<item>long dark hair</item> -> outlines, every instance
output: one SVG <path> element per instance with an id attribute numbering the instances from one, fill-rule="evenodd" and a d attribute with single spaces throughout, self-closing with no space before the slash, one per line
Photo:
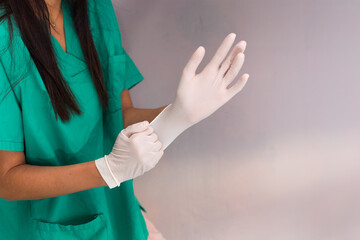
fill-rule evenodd
<path id="1" fill-rule="evenodd" d="M 10 35 L 10 45 L 13 37 L 13 28 L 10 16 L 12 13 L 20 31 L 22 39 L 29 51 L 30 55 L 38 70 L 41 76 L 52 103 L 56 118 L 58 114 L 63 122 L 70 120 L 70 112 L 74 112 L 78 114 L 82 113 L 75 97 L 60 71 L 51 40 L 50 29 L 49 12 L 45 0 L 0 0 L 0 6 L 5 9 L 5 13 L 0 18 L 0 22 L 7 18 L 8 20 Z M 71 5 L 74 24 L 89 70 L 104 112 L 108 105 L 108 94 L 105 87 L 103 75 L 99 58 L 90 30 L 87 6 L 87 0 L 61 0 L 64 1 L 70 1 Z"/>

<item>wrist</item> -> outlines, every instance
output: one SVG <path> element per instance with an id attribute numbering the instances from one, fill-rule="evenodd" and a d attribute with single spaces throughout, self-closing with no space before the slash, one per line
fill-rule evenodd
<path id="1" fill-rule="evenodd" d="M 150 124 L 154 129 L 154 131 L 157 135 L 162 145 L 163 150 L 165 150 L 175 138 L 188 128 L 193 125 L 193 124 L 178 104 L 170 103 Z"/>

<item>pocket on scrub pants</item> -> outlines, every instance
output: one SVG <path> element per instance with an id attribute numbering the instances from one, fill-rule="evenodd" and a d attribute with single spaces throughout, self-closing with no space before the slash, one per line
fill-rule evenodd
<path id="1" fill-rule="evenodd" d="M 33 238 L 35 240 L 82 240 L 102 240 L 109 239 L 108 236 L 106 223 L 103 214 L 97 214 L 89 221 L 81 224 L 73 225 L 65 225 L 58 223 L 50 223 L 34 219 L 33 220 L 34 227 Z"/>

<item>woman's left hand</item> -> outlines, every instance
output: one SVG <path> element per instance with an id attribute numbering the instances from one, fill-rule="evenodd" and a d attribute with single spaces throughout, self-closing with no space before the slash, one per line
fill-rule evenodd
<path id="1" fill-rule="evenodd" d="M 176 96 L 172 108 L 176 109 L 187 117 L 192 125 L 206 118 L 218 109 L 228 101 L 235 95 L 242 90 L 249 77 L 249 74 L 243 74 L 235 83 L 231 88 L 228 88 L 240 71 L 244 62 L 245 57 L 244 53 L 246 46 L 246 41 L 241 41 L 235 45 L 229 56 L 225 59 L 236 37 L 236 33 L 230 33 L 224 40 L 211 60 L 199 74 L 196 74 L 196 70 L 202 61 L 205 54 L 205 49 L 201 46 L 195 51 L 184 68 L 182 74 L 178 87 Z"/>
<path id="2" fill-rule="evenodd" d="M 229 86 L 238 74 L 242 67 L 245 57 L 244 53 L 246 46 L 246 41 L 240 41 L 233 49 L 227 58 L 226 57 L 236 37 L 236 33 L 230 33 L 223 41 L 216 53 L 206 67 L 198 74 L 195 73 L 204 56 L 206 50 L 200 46 L 193 54 L 183 70 L 174 101 L 170 104 L 150 123 L 163 146 L 164 151 L 175 138 L 188 128 L 204 119 L 213 113 L 239 92 L 240 92 L 247 82 L 249 75 L 245 73 L 230 87 Z"/>

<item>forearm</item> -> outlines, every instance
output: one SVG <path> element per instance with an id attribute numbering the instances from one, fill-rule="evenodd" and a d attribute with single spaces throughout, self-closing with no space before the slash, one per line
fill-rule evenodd
<path id="1" fill-rule="evenodd" d="M 135 123 L 147 120 L 149 122 L 151 122 L 162 110 L 166 108 L 167 105 L 161 107 L 153 109 L 148 109 L 132 108 L 128 108 L 124 110 L 123 111 L 123 116 L 124 128 L 125 128 L 130 125 Z"/>
<path id="2" fill-rule="evenodd" d="M 65 195 L 101 186 L 106 186 L 105 182 L 102 178 L 95 165 L 94 161 L 64 166 L 39 166 L 24 164 L 14 167 L 6 173 L 2 180 L 2 187 L 7 200 L 30 200 L 54 197 Z"/>

